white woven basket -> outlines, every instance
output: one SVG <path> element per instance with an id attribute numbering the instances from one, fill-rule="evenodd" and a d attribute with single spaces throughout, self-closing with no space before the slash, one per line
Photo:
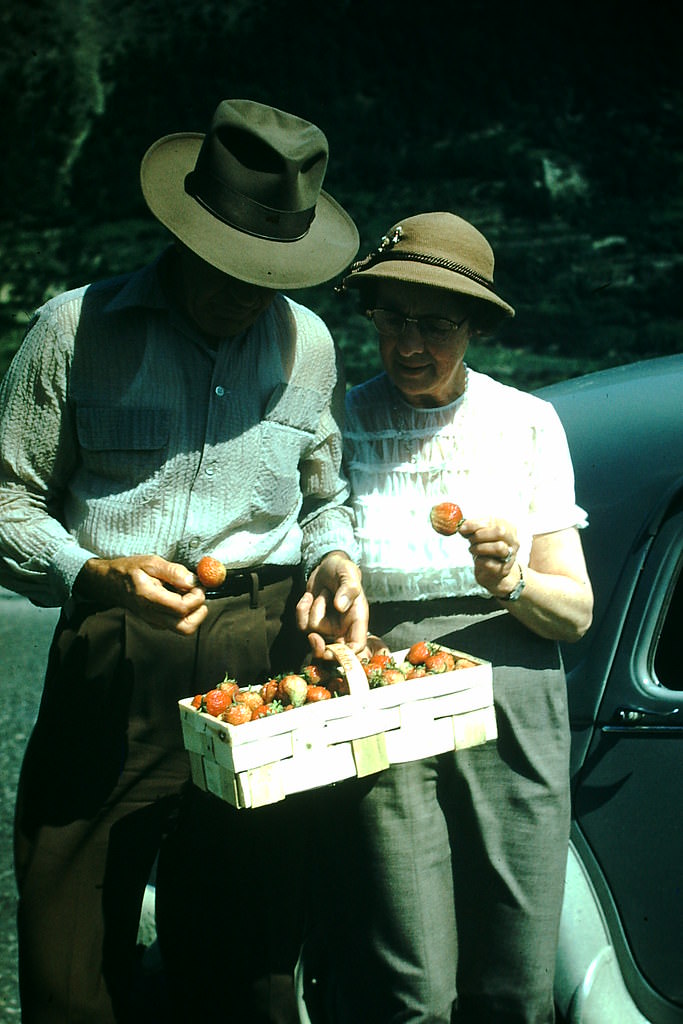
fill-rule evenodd
<path id="1" fill-rule="evenodd" d="M 453 652 L 474 662 L 475 666 L 371 689 L 358 658 L 343 643 L 329 646 L 348 679 L 350 693 L 234 727 L 192 707 L 192 697 L 179 701 L 185 747 L 189 752 L 193 783 L 238 808 L 262 806 L 284 799 L 287 795 L 378 772 L 395 763 L 410 761 L 485 742 L 496 737 L 491 665 L 471 655 Z M 407 650 L 393 654 L 397 662 L 404 660 Z"/>

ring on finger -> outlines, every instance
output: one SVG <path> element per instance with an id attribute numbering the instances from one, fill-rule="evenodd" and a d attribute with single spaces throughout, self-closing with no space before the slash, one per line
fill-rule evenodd
<path id="1" fill-rule="evenodd" d="M 513 556 L 513 548 L 508 546 L 508 551 L 506 556 L 501 560 L 503 564 L 508 564 L 512 560 Z"/>

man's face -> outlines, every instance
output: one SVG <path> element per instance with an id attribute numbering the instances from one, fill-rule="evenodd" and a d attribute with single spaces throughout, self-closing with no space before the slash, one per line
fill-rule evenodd
<path id="1" fill-rule="evenodd" d="M 175 297 L 181 304 L 185 313 L 204 334 L 213 339 L 220 339 L 238 334 L 252 325 L 273 300 L 277 291 L 235 279 L 212 266 L 182 245 L 178 250 L 177 263 L 178 293 Z"/>

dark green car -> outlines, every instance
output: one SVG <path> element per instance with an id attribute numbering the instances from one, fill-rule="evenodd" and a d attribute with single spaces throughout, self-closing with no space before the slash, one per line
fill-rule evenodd
<path id="1" fill-rule="evenodd" d="M 589 511 L 590 524 L 582 537 L 595 594 L 595 622 L 583 640 L 564 649 L 568 680 L 572 734 L 573 828 L 556 976 L 556 1004 L 567 1024 L 626 1024 L 630 1022 L 683 1023 L 683 444 L 683 356 L 678 355 L 616 368 L 544 388 L 537 393 L 554 404 L 565 426 L 574 462 L 578 503 Z"/>

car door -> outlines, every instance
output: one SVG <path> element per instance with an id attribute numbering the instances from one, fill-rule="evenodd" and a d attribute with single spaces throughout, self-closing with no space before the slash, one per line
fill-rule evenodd
<path id="1" fill-rule="evenodd" d="M 636 1004 L 647 1019 L 658 1024 L 676 1024 L 683 1021 L 683 501 L 680 494 L 644 542 L 645 554 L 608 672 L 592 739 L 574 781 L 575 845 L 590 876 L 605 913 L 624 980 Z"/>

